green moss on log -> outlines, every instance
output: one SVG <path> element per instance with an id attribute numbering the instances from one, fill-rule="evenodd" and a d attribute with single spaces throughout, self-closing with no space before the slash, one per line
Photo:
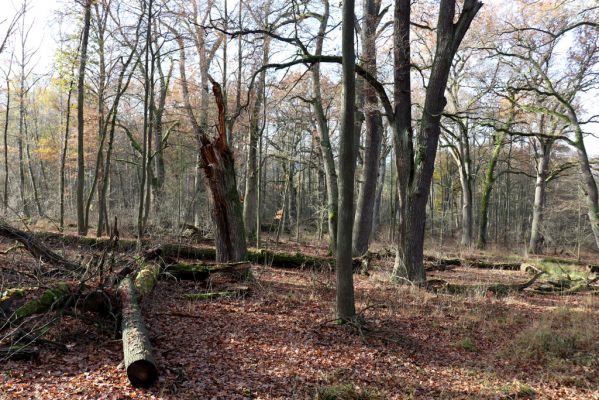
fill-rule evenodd
<path id="1" fill-rule="evenodd" d="M 49 310 L 54 306 L 59 304 L 70 292 L 69 288 L 66 283 L 59 283 L 58 285 L 45 291 L 40 298 L 31 301 L 25 304 L 16 310 L 14 314 L 14 319 L 20 319 L 35 314 L 41 313 Z"/>
<path id="2" fill-rule="evenodd" d="M 138 273 L 136 274 L 134 283 L 136 288 L 138 292 L 141 297 L 145 297 L 151 293 L 157 281 L 160 271 L 160 266 L 156 264 L 152 263 L 147 263 L 142 265 L 142 266 Z"/>
<path id="3" fill-rule="evenodd" d="M 165 268 L 165 272 L 176 278 L 184 280 L 206 280 L 211 274 L 222 273 L 235 274 L 240 279 L 247 277 L 250 266 L 250 264 L 246 262 L 240 263 L 212 265 L 198 264 L 187 264 L 181 263 L 169 265 Z"/>

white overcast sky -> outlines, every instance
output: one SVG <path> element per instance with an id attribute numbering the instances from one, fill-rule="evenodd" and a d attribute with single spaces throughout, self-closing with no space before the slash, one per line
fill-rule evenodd
<path id="1" fill-rule="evenodd" d="M 33 26 L 30 35 L 29 47 L 34 48 L 39 47 L 37 54 L 38 61 L 36 69 L 38 73 L 48 73 L 51 71 L 54 52 L 57 47 L 58 30 L 54 22 L 56 19 L 54 15 L 55 10 L 60 9 L 64 4 L 64 0 L 29 0 L 30 8 L 27 18 L 29 25 L 33 20 Z M 595 156 L 599 156 L 599 122 L 593 126 L 585 128 L 596 136 L 595 137 L 589 136 L 585 141 L 589 154 Z M 590 114 L 599 114 L 599 91 L 587 94 L 581 99 L 586 106 L 585 107 Z M 0 0 L 0 21 L 13 15 L 12 10 L 20 6 L 21 2 L 18 0 Z M 228 0 L 230 9 L 234 8 L 238 0 Z M 3 18 L 1 14 L 8 14 Z"/>

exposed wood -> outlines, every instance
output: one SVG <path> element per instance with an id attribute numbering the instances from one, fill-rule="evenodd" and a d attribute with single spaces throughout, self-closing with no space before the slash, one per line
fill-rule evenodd
<path id="1" fill-rule="evenodd" d="M 121 283 L 119 287 L 119 294 L 122 304 L 122 336 L 124 359 L 124 363 L 129 380 L 133 386 L 138 387 L 148 388 L 157 380 L 158 372 L 152 353 L 152 348 L 138 302 L 135 286 L 131 277 L 127 277 Z"/>

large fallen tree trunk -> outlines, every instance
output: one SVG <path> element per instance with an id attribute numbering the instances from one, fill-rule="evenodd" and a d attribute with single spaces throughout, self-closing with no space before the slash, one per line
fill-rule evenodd
<path id="1" fill-rule="evenodd" d="M 522 264 L 521 262 L 495 262 L 471 258 L 449 258 L 437 257 L 429 255 L 424 256 L 425 267 L 429 270 L 443 270 L 458 266 L 482 269 L 515 270 L 519 270 Z"/>
<path id="2" fill-rule="evenodd" d="M 4 222 L 0 220 L 0 235 L 10 239 L 19 241 L 35 258 L 59 267 L 63 267 L 70 270 L 77 270 L 80 266 L 76 263 L 70 261 L 51 250 L 31 234 L 10 226 Z"/>
<path id="3" fill-rule="evenodd" d="M 241 279 L 246 278 L 250 268 L 249 262 L 240 262 L 238 263 L 222 264 L 216 265 L 194 264 L 188 264 L 180 263 L 168 265 L 165 268 L 165 273 L 170 276 L 183 280 L 194 280 L 199 281 L 208 279 L 212 275 L 218 273 L 223 273 L 235 275 L 237 278 Z"/>
<path id="4" fill-rule="evenodd" d="M 482 284 L 463 285 L 457 284 L 452 284 L 440 279 L 433 279 L 426 282 L 426 289 L 437 292 L 445 292 L 451 294 L 471 294 L 469 295 L 483 294 L 489 292 L 499 296 L 505 296 L 512 292 L 521 291 L 531 286 L 541 275 L 545 274 L 545 272 L 540 272 L 536 274 L 529 280 L 523 283 L 513 284 L 504 284 L 500 283 L 488 285 Z"/>
<path id="5" fill-rule="evenodd" d="M 258 264 L 268 265 L 279 268 L 283 268 L 296 269 L 300 268 L 315 269 L 329 269 L 334 268 L 335 262 L 335 258 L 327 257 L 310 256 L 299 253 L 276 252 L 262 249 L 263 250 L 247 250 L 247 261 Z M 180 244 L 165 244 L 149 250 L 145 252 L 144 256 L 146 260 L 162 259 L 167 264 L 171 263 L 175 264 L 177 259 L 181 258 L 211 261 L 216 259 L 216 251 L 212 248 L 202 248 Z M 362 268 L 363 257 L 354 258 L 354 269 L 358 270 Z"/>
<path id="6" fill-rule="evenodd" d="M 129 380 L 133 386 L 146 388 L 149 387 L 157 380 L 158 374 L 157 368 L 152 353 L 152 349 L 138 302 L 135 286 L 131 277 L 126 277 L 121 283 L 119 287 L 119 294 L 122 304 L 122 336 L 124 359 L 124 363 Z"/>
<path id="7" fill-rule="evenodd" d="M 126 251 L 136 250 L 137 242 L 136 240 L 119 238 L 116 246 L 114 239 L 105 237 L 99 238 L 72 235 L 54 232 L 36 232 L 31 235 L 40 240 L 51 242 L 57 242 L 63 245 L 73 245 L 89 247 L 96 250 L 109 250 L 115 248 L 115 250 Z"/>

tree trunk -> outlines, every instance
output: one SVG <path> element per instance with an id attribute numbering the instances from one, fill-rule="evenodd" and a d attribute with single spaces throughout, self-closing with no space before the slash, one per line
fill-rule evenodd
<path id="1" fill-rule="evenodd" d="M 544 209 L 546 193 L 547 178 L 549 170 L 549 166 L 551 151 L 553 140 L 539 139 L 538 142 L 539 146 L 538 153 L 536 160 L 536 174 L 535 191 L 533 207 L 533 217 L 532 219 L 529 246 L 528 250 L 530 254 L 541 254 L 543 250 L 543 245 L 544 239 L 541 230 L 543 225 Z"/>
<path id="2" fill-rule="evenodd" d="M 216 258 L 218 262 L 233 262 L 245 260 L 246 254 L 246 244 L 240 199 L 237 189 L 235 169 L 233 155 L 227 144 L 225 120 L 222 94 L 220 86 L 216 81 L 212 81 L 214 96 L 218 107 L 219 119 L 217 127 L 219 135 L 215 140 L 211 140 L 204 131 L 199 134 L 201 146 L 200 151 L 202 165 L 211 194 L 210 199 L 211 203 L 212 217 L 215 229 Z"/>
<path id="3" fill-rule="evenodd" d="M 596 246 L 599 248 L 599 193 L 596 181 L 595 181 L 584 142 L 583 133 L 576 115 L 570 107 L 569 113 L 575 129 L 575 145 L 578 156 L 581 175 L 583 179 L 584 188 L 588 211 L 588 215 L 595 241 Z"/>
<path id="4" fill-rule="evenodd" d="M 77 113 L 78 119 L 77 154 L 77 188 L 76 194 L 77 204 L 77 218 L 78 234 L 86 237 L 88 229 L 86 225 L 84 210 L 84 199 L 85 169 L 84 152 L 84 91 L 85 71 L 87 59 L 87 51 L 90 27 L 91 13 L 91 0 L 85 0 L 84 11 L 84 25 L 82 35 L 82 40 L 80 50 L 80 55 L 78 85 Z"/>
<path id="5" fill-rule="evenodd" d="M 64 202 L 65 182 L 65 175 L 66 161 L 68 149 L 68 141 L 70 133 L 70 119 L 71 103 L 74 81 L 71 79 L 67 96 L 65 129 L 63 139 L 62 147 L 61 151 L 60 168 L 59 174 L 60 178 L 59 185 L 59 229 L 62 233 L 64 229 L 64 214 L 65 206 Z"/>
<path id="6" fill-rule="evenodd" d="M 354 0 L 344 0 L 342 7 L 342 77 L 344 93 L 340 134 L 339 153 L 339 217 L 337 225 L 336 282 L 337 317 L 343 321 L 347 321 L 355 316 L 355 307 L 352 262 L 352 234 L 355 163 L 355 67 L 354 38 L 355 4 Z"/>
<path id="7" fill-rule="evenodd" d="M 322 101 L 320 78 L 320 65 L 316 63 L 311 66 L 312 78 L 313 102 L 312 106 L 316 115 L 320 149 L 323 160 L 326 184 L 327 206 L 328 212 L 327 216 L 330 248 L 332 253 L 335 254 L 337 239 L 337 229 L 338 199 L 339 195 L 336 170 L 332 148 L 330 140 L 328 124 Z M 324 10 L 320 22 L 319 31 L 316 39 L 315 50 L 315 55 L 321 55 L 329 16 L 329 4 L 328 0 L 323 0 Z"/>
<path id="8" fill-rule="evenodd" d="M 491 194 L 495 181 L 494 171 L 503 145 L 505 140 L 505 135 L 501 133 L 496 133 L 495 138 L 495 145 L 489 161 L 485 175 L 485 180 L 483 184 L 479 218 L 479 228 L 477 246 L 478 249 L 485 249 L 487 244 L 488 214 L 489 203 Z"/>
<path id="9" fill-rule="evenodd" d="M 410 82 L 410 58 L 409 54 L 410 0 L 396 0 L 395 45 L 395 104 L 397 112 L 395 124 L 397 168 L 399 177 L 398 182 L 400 202 L 400 214 L 398 248 L 393 278 L 404 278 L 419 285 L 425 282 L 425 275 L 422 258 L 423 252 L 426 206 L 429 196 L 440 132 L 440 118 L 446 103 L 444 95 L 453 58 L 472 21 L 483 3 L 473 0 L 465 0 L 461 14 L 454 24 L 456 0 L 441 0 L 436 32 L 437 36 L 435 55 L 426 92 L 419 133 L 416 139 L 415 148 L 412 148 Z"/>
<path id="10" fill-rule="evenodd" d="M 262 129 L 259 122 L 266 123 L 260 120 L 260 113 L 264 100 L 264 93 L 266 82 L 266 70 L 264 69 L 260 73 L 255 92 L 255 98 L 250 117 L 249 138 L 246 175 L 243 208 L 243 216 L 244 224 L 248 238 L 254 238 L 256 233 L 257 192 L 258 173 L 257 158 L 257 148 Z M 267 65 L 269 58 L 270 36 L 264 35 L 263 42 L 263 48 L 262 65 Z"/>
<path id="11" fill-rule="evenodd" d="M 462 160 L 458 164 L 462 194 L 462 233 L 461 242 L 462 246 L 469 246 L 472 244 L 473 236 L 473 178 L 469 139 L 467 134 L 461 134 L 460 137 L 459 147 L 460 155 L 459 159 Z"/>
<path id="12" fill-rule="evenodd" d="M 9 126 L 10 106 L 10 101 L 11 97 L 10 92 L 10 81 L 9 77 L 10 71 L 7 73 L 6 86 L 6 106 L 4 127 L 3 144 L 4 166 L 4 174 L 5 172 L 4 181 L 3 206 L 3 211 L 6 213 L 8 209 L 8 184 L 9 180 L 8 157 L 8 130 Z M 11 60 L 11 67 L 12 65 L 12 58 Z"/>
<path id="13" fill-rule="evenodd" d="M 364 108 L 366 133 L 363 168 L 353 227 L 353 236 L 352 251 L 354 256 L 360 256 L 367 252 L 373 224 L 373 214 L 376 192 L 380 153 L 383 133 L 382 118 L 378 105 L 378 98 L 374 89 L 371 85 L 362 80 L 364 99 Z M 366 0 L 364 4 L 364 21 L 362 31 L 362 56 L 364 60 L 364 69 L 375 77 L 377 73 L 376 56 L 376 32 L 380 7 L 380 0 Z"/>

